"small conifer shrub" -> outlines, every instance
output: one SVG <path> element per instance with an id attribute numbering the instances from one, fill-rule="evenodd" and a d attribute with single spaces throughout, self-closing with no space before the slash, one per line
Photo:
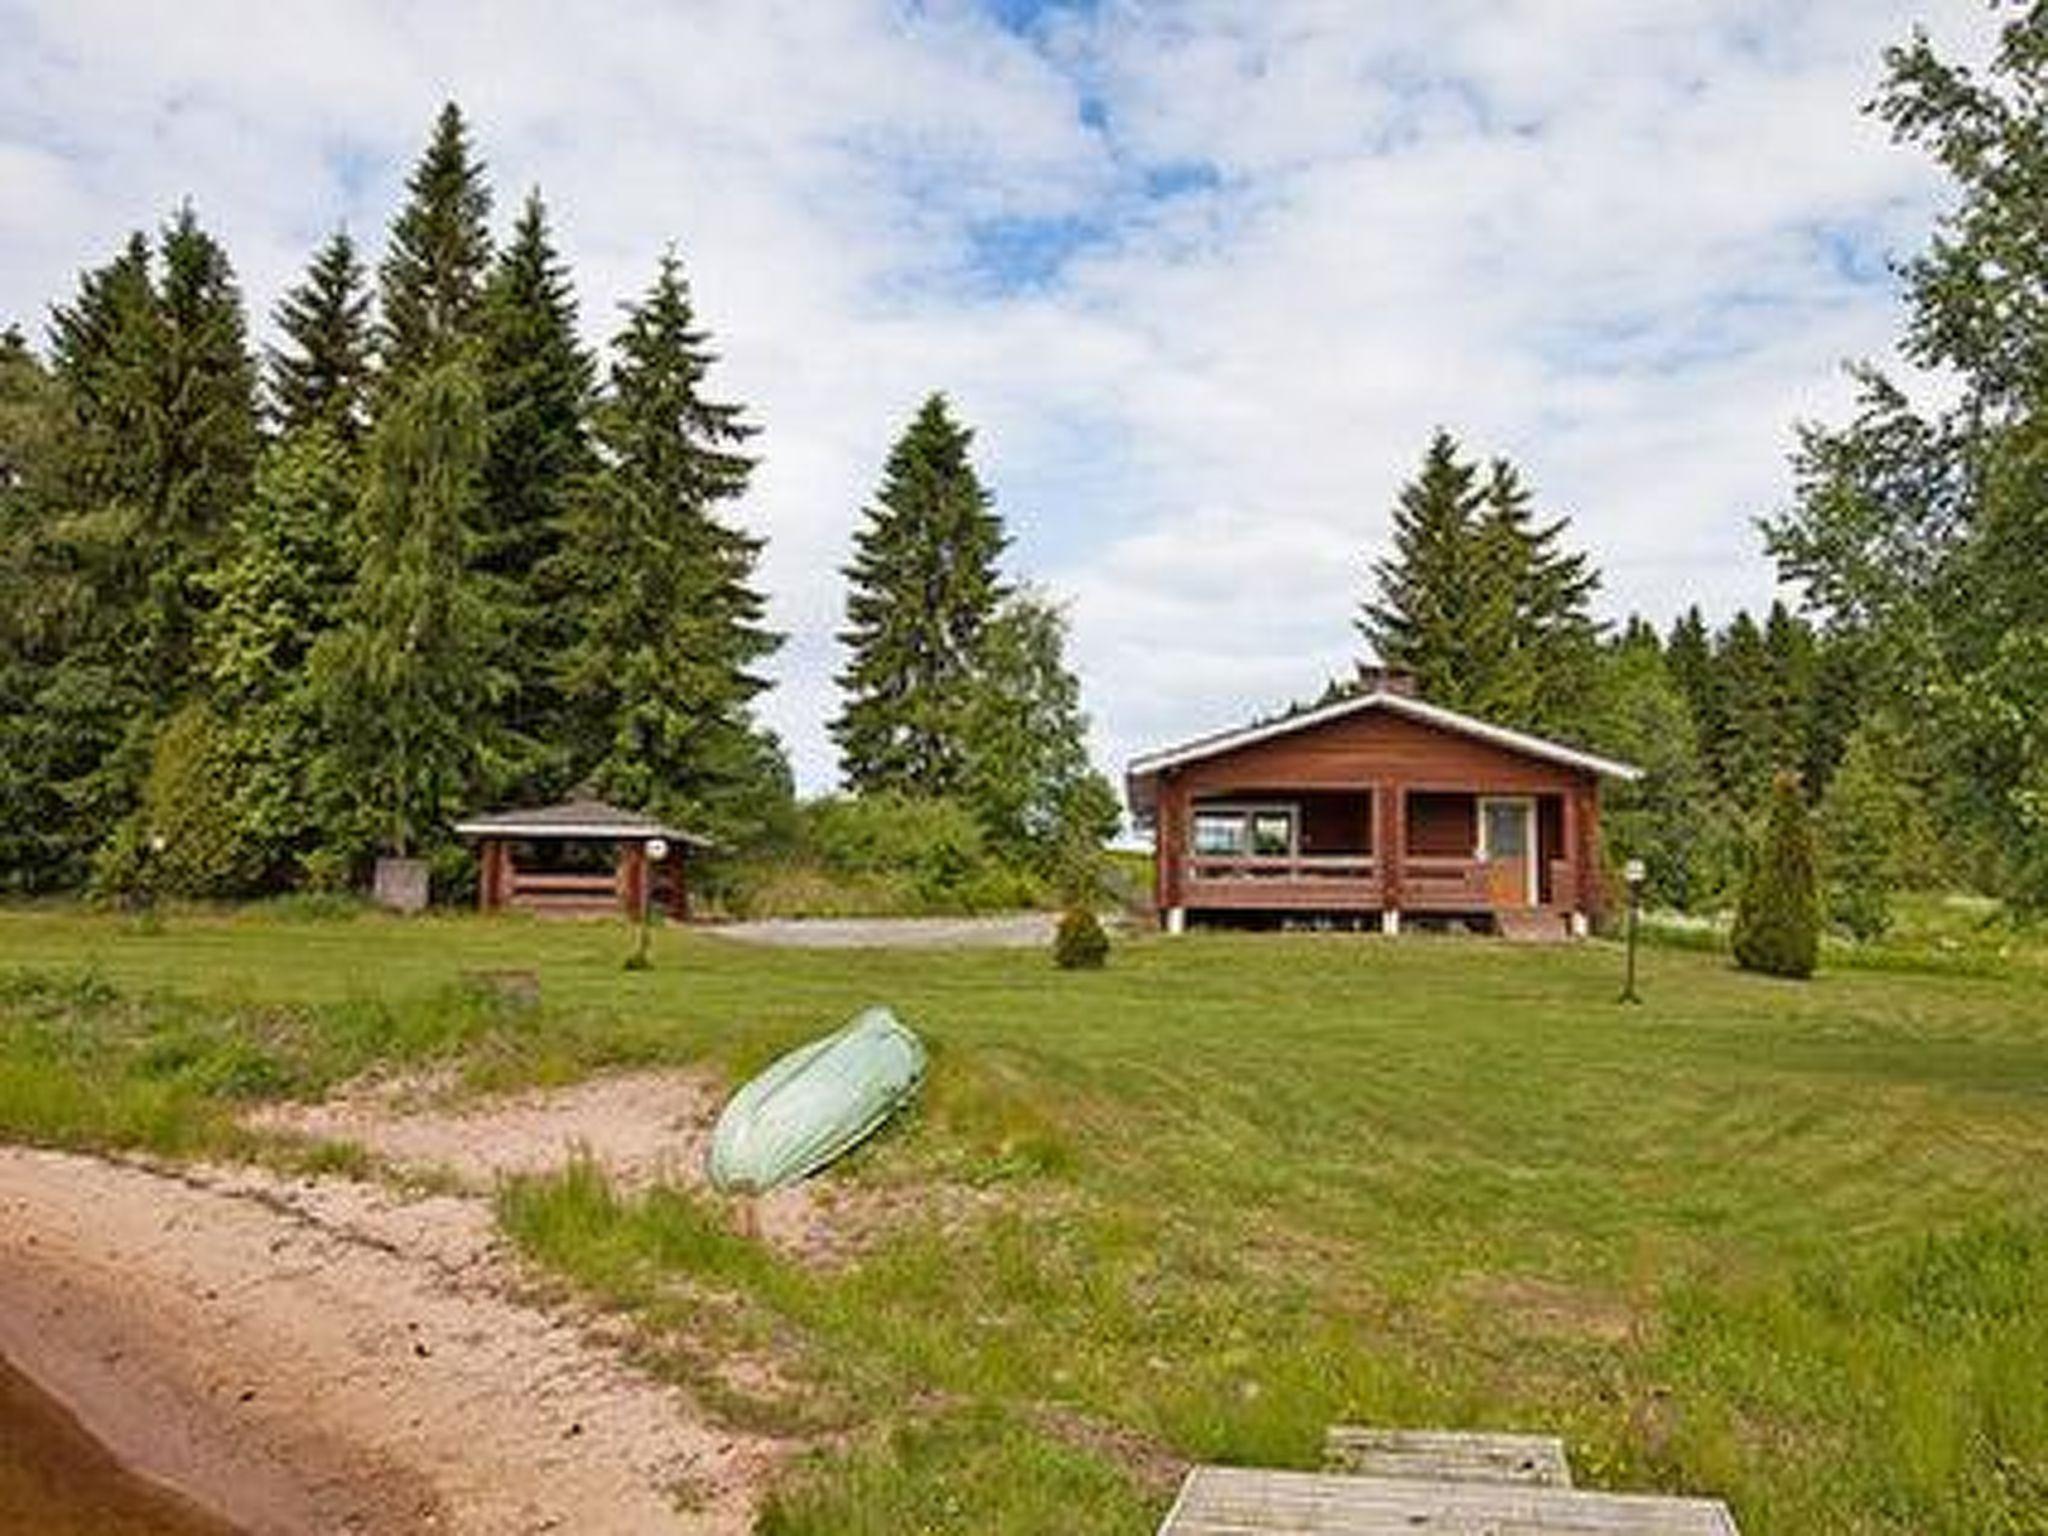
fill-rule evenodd
<path id="1" fill-rule="evenodd" d="M 1100 969 L 1106 964 L 1110 946 L 1108 937 L 1094 912 L 1085 906 L 1077 906 L 1068 909 L 1062 916 L 1055 935 L 1053 950 L 1056 963 L 1062 969 Z"/>
<path id="2" fill-rule="evenodd" d="M 1796 775 L 1781 771 L 1774 780 L 1768 817 L 1760 843 L 1754 851 L 1738 905 L 1733 935 L 1734 956 L 1740 968 L 1782 977 L 1807 978 L 1817 965 L 1821 924 L 1819 882 L 1811 822 Z"/>

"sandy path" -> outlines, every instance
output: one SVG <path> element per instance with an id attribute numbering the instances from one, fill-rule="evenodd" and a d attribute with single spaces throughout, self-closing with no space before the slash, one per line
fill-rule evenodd
<path id="1" fill-rule="evenodd" d="M 494 1240 L 485 1203 L 451 1196 L 416 1199 L 341 1180 L 287 1180 L 259 1172 L 205 1168 L 166 1172 L 45 1151 L 0 1148 L 0 1348 L 129 1464 L 216 1509 L 254 1533 L 658 1533 L 745 1532 L 775 1447 L 707 1425 L 681 1393 L 633 1371 L 567 1323 L 513 1298 L 511 1262 Z"/>

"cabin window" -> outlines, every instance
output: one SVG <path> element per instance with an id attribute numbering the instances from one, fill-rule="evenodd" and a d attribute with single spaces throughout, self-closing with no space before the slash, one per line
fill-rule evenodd
<path id="1" fill-rule="evenodd" d="M 1201 812 L 1194 817 L 1194 851 L 1203 855 L 1231 855 L 1244 853 L 1244 817 L 1239 813 Z"/>
<path id="2" fill-rule="evenodd" d="M 1192 844 L 1195 855 L 1205 857 L 1293 857 L 1297 847 L 1297 819 L 1292 807 L 1232 807 L 1203 808 L 1195 812 L 1192 824 Z"/>
<path id="3" fill-rule="evenodd" d="M 1252 853 L 1257 856 L 1282 857 L 1292 855 L 1294 840 L 1294 818 L 1290 812 L 1259 811 L 1252 814 L 1250 820 Z"/>

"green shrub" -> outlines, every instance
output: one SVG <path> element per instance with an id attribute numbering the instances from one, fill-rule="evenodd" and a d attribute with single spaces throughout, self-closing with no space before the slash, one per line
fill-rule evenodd
<path id="1" fill-rule="evenodd" d="M 1774 781 L 1768 818 L 1742 889 L 1733 932 L 1733 947 L 1737 964 L 1744 969 L 1784 977 L 1804 978 L 1813 974 L 1818 958 L 1821 918 L 1816 860 L 1811 824 L 1796 775 L 1781 771 Z"/>
<path id="2" fill-rule="evenodd" d="M 237 817 L 235 787 L 240 771 L 233 734 L 204 704 L 191 704 L 169 717 L 156 732 L 139 810 L 118 829 L 96 858 L 94 884 L 103 892 L 127 895 L 173 895 L 204 898 L 230 896 L 246 889 L 253 879 L 253 857 Z"/>
<path id="3" fill-rule="evenodd" d="M 752 910 L 766 885 L 780 884 L 785 894 L 793 888 L 787 876 L 808 866 L 829 880 L 852 887 L 847 903 L 872 909 L 874 902 L 888 900 L 895 911 L 941 913 L 996 911 L 1038 905 L 1045 894 L 1036 874 L 1006 862 L 991 849 L 976 817 L 959 801 L 884 793 L 858 797 L 829 797 L 805 807 L 797 858 L 783 865 L 781 881 L 741 881 L 740 903 Z"/>
<path id="4" fill-rule="evenodd" d="M 1085 907 L 1073 907 L 1063 913 L 1055 933 L 1053 951 L 1056 964 L 1063 969 L 1099 969 L 1106 964 L 1110 946 L 1108 937 L 1093 911 Z"/>

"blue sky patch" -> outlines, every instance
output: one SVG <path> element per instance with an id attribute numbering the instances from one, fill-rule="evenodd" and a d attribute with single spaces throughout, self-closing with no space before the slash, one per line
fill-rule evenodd
<path id="1" fill-rule="evenodd" d="M 969 269 L 992 289 L 1005 292 L 1044 286 L 1057 280 L 1071 256 L 1106 237 L 1107 227 L 1102 219 L 1067 215 L 1046 217 L 1016 216 L 982 220 L 968 226 Z"/>

